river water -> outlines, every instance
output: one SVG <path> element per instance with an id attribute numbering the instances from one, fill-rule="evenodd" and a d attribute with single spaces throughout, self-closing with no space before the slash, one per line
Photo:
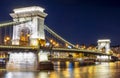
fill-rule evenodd
<path id="1" fill-rule="evenodd" d="M 1 69 L 0 72 L 0 78 L 120 78 L 120 62 L 115 62 L 105 63 L 105 62 L 100 64 L 88 66 L 79 66 L 79 67 L 77 66 L 73 68 L 74 67 L 70 66 L 66 68 L 55 67 L 55 69 L 51 71 L 48 70 L 44 71 L 36 71 L 32 72 L 26 71 L 19 72 L 21 71 L 8 71 Z"/>

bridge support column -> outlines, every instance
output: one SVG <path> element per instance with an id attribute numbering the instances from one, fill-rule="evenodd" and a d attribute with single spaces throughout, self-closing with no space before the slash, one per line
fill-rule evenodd
<path id="1" fill-rule="evenodd" d="M 44 12 L 45 9 L 41 7 L 37 6 L 30 6 L 32 7 L 19 8 L 12 10 L 15 12 L 10 14 L 13 19 L 13 21 L 17 22 L 28 21 L 29 19 L 29 22 L 24 23 L 20 24 L 16 24 L 13 28 L 13 32 L 12 43 L 14 45 L 24 45 L 19 43 L 26 42 L 26 45 L 28 42 L 28 44 L 33 46 L 34 45 L 38 45 L 38 44 L 37 40 L 40 39 L 46 40 L 45 39 L 44 24 L 45 17 L 48 15 Z"/>
<path id="2" fill-rule="evenodd" d="M 37 57 L 35 53 L 31 52 L 21 52 L 17 53 L 19 52 L 13 52 L 15 53 L 10 52 L 9 59 L 8 64 L 7 62 L 6 69 L 9 70 L 32 70 L 32 71 L 37 69 L 38 64 L 37 59 Z"/>
<path id="3" fill-rule="evenodd" d="M 98 63 L 99 62 L 110 62 L 111 60 L 111 56 L 105 55 L 101 55 L 97 56 Z"/>
<path id="4" fill-rule="evenodd" d="M 40 50 L 40 52 L 38 54 L 38 70 L 53 70 L 53 63 L 52 62 L 48 60 L 48 52 L 46 52 L 42 50 Z"/>
<path id="5" fill-rule="evenodd" d="M 111 41 L 108 39 L 102 39 L 104 40 L 100 40 L 96 41 L 98 42 L 98 50 L 106 53 L 109 54 L 110 49 L 110 45 Z"/>

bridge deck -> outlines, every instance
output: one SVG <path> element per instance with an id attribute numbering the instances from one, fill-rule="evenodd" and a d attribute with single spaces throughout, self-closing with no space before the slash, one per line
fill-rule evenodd
<path id="1" fill-rule="evenodd" d="M 18 46 L 14 45 L 10 46 L 12 45 L 8 46 L 4 45 L 0 45 L 0 51 L 19 51 L 17 52 L 22 51 L 37 51 L 38 47 L 30 46 Z"/>
<path id="2" fill-rule="evenodd" d="M 20 46 L 12 45 L 8 46 L 4 45 L 0 45 L 0 51 L 19 51 L 17 52 L 21 51 L 25 52 L 23 51 L 36 51 L 40 49 L 47 51 L 56 52 L 64 52 L 77 53 L 85 53 L 89 54 L 102 55 L 108 55 L 108 54 L 96 51 L 87 50 L 77 49 L 61 48 L 56 48 L 52 47 L 54 48 L 46 47 L 40 47 L 40 48 L 36 46 Z"/>

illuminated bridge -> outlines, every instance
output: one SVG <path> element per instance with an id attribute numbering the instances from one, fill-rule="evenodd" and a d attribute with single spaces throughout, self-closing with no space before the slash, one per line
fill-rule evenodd
<path id="1" fill-rule="evenodd" d="M 102 52 L 93 51 L 89 50 L 76 49 L 70 48 L 72 49 L 66 48 L 56 48 L 44 47 L 30 46 L 13 46 L 15 45 L 11 46 L 13 45 L 9 46 L 6 46 L 0 45 L 0 51 L 6 51 L 4 52 L 9 51 L 17 52 L 15 51 L 20 52 L 22 51 L 23 52 L 29 51 L 27 52 L 32 51 L 38 52 L 37 51 L 37 50 L 42 49 L 46 51 L 59 52 L 64 52 L 77 53 L 85 53 L 99 55 L 110 55 Z"/>
<path id="2" fill-rule="evenodd" d="M 106 57 L 112 55 L 112 51 L 110 51 L 110 45 L 109 47 L 110 40 L 106 40 L 98 41 L 98 48 L 95 47 L 97 46 L 91 46 L 87 47 L 84 45 L 78 46 L 80 45 L 75 45 L 66 40 L 59 35 L 51 29 L 46 25 L 44 23 L 45 18 L 47 15 L 44 11 L 45 9 L 38 6 L 31 6 L 33 7 L 29 7 L 14 9 L 14 13 L 11 13 L 10 15 L 13 19 L 13 21 L 0 24 L 0 28 L 4 30 L 4 35 L 3 42 L 0 46 L 0 53 L 8 53 L 9 57 L 8 57 L 9 59 L 6 66 L 7 69 L 22 69 L 23 65 L 25 65 L 27 64 L 31 66 L 27 68 L 35 69 L 39 69 L 39 65 L 41 62 L 45 62 L 48 61 L 48 56 L 52 55 L 53 57 L 51 58 L 57 58 L 61 57 L 64 58 L 68 58 L 69 55 L 72 55 L 74 59 L 75 58 L 84 58 L 82 57 L 92 58 L 96 59 L 97 57 L 103 55 L 104 59 L 108 59 L 110 57 Z M 89 54 L 89 56 L 85 55 L 88 54 Z M 102 48 L 105 47 L 105 49 Z M 90 55 L 91 53 L 91 57 Z M 11 68 L 12 67 L 14 68 Z"/>

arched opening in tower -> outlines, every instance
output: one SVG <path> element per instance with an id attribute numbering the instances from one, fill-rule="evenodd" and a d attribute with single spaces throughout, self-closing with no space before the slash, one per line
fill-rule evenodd
<path id="1" fill-rule="evenodd" d="M 101 49 L 104 54 L 106 49 L 105 45 L 102 49 L 101 47 Z"/>
<path id="2" fill-rule="evenodd" d="M 20 45 L 25 46 L 29 45 L 30 43 L 30 29 L 27 27 L 23 27 L 20 32 Z"/>

